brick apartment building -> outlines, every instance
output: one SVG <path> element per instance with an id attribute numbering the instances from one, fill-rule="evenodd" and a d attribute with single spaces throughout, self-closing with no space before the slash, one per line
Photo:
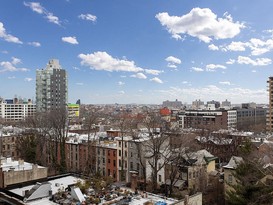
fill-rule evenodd
<path id="1" fill-rule="evenodd" d="M 182 128 L 206 128 L 223 129 L 227 129 L 228 127 L 228 116 L 227 111 L 223 110 L 187 110 L 189 111 L 185 111 L 178 114 L 178 119 L 179 127 Z"/>

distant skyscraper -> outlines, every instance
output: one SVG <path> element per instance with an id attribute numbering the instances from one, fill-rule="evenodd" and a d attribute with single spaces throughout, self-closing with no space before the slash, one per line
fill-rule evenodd
<path id="1" fill-rule="evenodd" d="M 54 59 L 50 59 L 45 69 L 39 70 L 36 71 L 36 100 L 37 112 L 42 112 L 46 111 L 55 110 L 65 107 L 67 104 L 68 99 L 67 80 L 67 74 L 65 70 L 60 66 L 59 61 L 60 60 Z"/>
<path id="2" fill-rule="evenodd" d="M 164 107 L 173 108 L 177 108 L 178 109 L 182 107 L 182 102 L 177 100 L 177 99 L 174 101 L 170 101 L 166 100 L 168 101 L 163 101 L 162 107 L 163 106 Z"/>
<path id="3" fill-rule="evenodd" d="M 273 77 L 269 77 L 268 82 L 267 80 L 268 85 L 269 97 L 269 108 L 267 116 L 267 131 L 272 132 L 273 130 Z"/>
<path id="4" fill-rule="evenodd" d="M 199 99 L 198 101 L 196 98 L 196 100 L 192 102 L 192 109 L 204 109 L 204 102 Z"/>
<path id="5" fill-rule="evenodd" d="M 207 101 L 207 106 L 211 105 L 209 104 L 215 105 L 215 107 L 216 109 L 220 107 L 220 102 L 218 101 L 213 100 L 211 101 Z"/>

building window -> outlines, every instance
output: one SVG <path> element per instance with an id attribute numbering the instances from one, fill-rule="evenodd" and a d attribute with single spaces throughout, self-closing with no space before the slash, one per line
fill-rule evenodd
<path id="1" fill-rule="evenodd" d="M 130 162 L 130 169 L 133 170 L 133 162 Z"/>
<path id="2" fill-rule="evenodd" d="M 160 175 L 158 175 L 159 179 L 159 182 L 162 182 L 162 176 Z"/>
<path id="3" fill-rule="evenodd" d="M 110 159 L 108 159 L 108 163 L 111 163 Z"/>
<path id="4" fill-rule="evenodd" d="M 229 174 L 228 177 L 228 183 L 232 184 L 233 178 L 231 174 Z"/>
<path id="5" fill-rule="evenodd" d="M 113 160 L 113 166 L 116 167 L 116 160 Z"/>
<path id="6" fill-rule="evenodd" d="M 121 167 L 122 166 L 121 161 L 120 159 L 119 161 L 119 167 Z"/>
<path id="7" fill-rule="evenodd" d="M 119 156 L 121 156 L 121 150 L 119 150 Z"/>

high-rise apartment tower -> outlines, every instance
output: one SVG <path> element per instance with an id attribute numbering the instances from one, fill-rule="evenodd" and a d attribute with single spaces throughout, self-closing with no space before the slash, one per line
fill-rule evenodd
<path id="1" fill-rule="evenodd" d="M 272 132 L 273 130 L 273 77 L 269 77 L 268 82 L 267 80 L 268 85 L 269 97 L 269 109 L 267 115 L 267 131 Z"/>
<path id="2" fill-rule="evenodd" d="M 60 66 L 59 61 L 60 60 L 54 59 L 50 59 L 45 69 L 37 70 L 36 71 L 36 108 L 37 112 L 53 111 L 56 110 L 66 107 L 68 99 L 67 80 L 67 74 L 65 70 Z"/>

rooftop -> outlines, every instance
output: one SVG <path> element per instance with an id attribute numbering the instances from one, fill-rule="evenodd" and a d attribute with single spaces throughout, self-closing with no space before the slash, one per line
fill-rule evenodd
<path id="1" fill-rule="evenodd" d="M 3 171 L 7 171 L 6 172 L 11 170 L 16 171 L 29 170 L 33 169 L 33 166 L 37 166 L 37 168 L 46 168 L 38 165 L 35 165 L 31 163 L 25 162 L 22 160 L 16 161 L 18 160 L 12 160 L 12 158 L 9 158 L 1 157 L 1 167 Z"/>
<path id="2" fill-rule="evenodd" d="M 229 162 L 226 166 L 223 166 L 223 168 L 230 169 L 236 169 L 239 164 L 240 163 L 244 160 L 243 159 L 242 157 L 232 156 Z"/>

